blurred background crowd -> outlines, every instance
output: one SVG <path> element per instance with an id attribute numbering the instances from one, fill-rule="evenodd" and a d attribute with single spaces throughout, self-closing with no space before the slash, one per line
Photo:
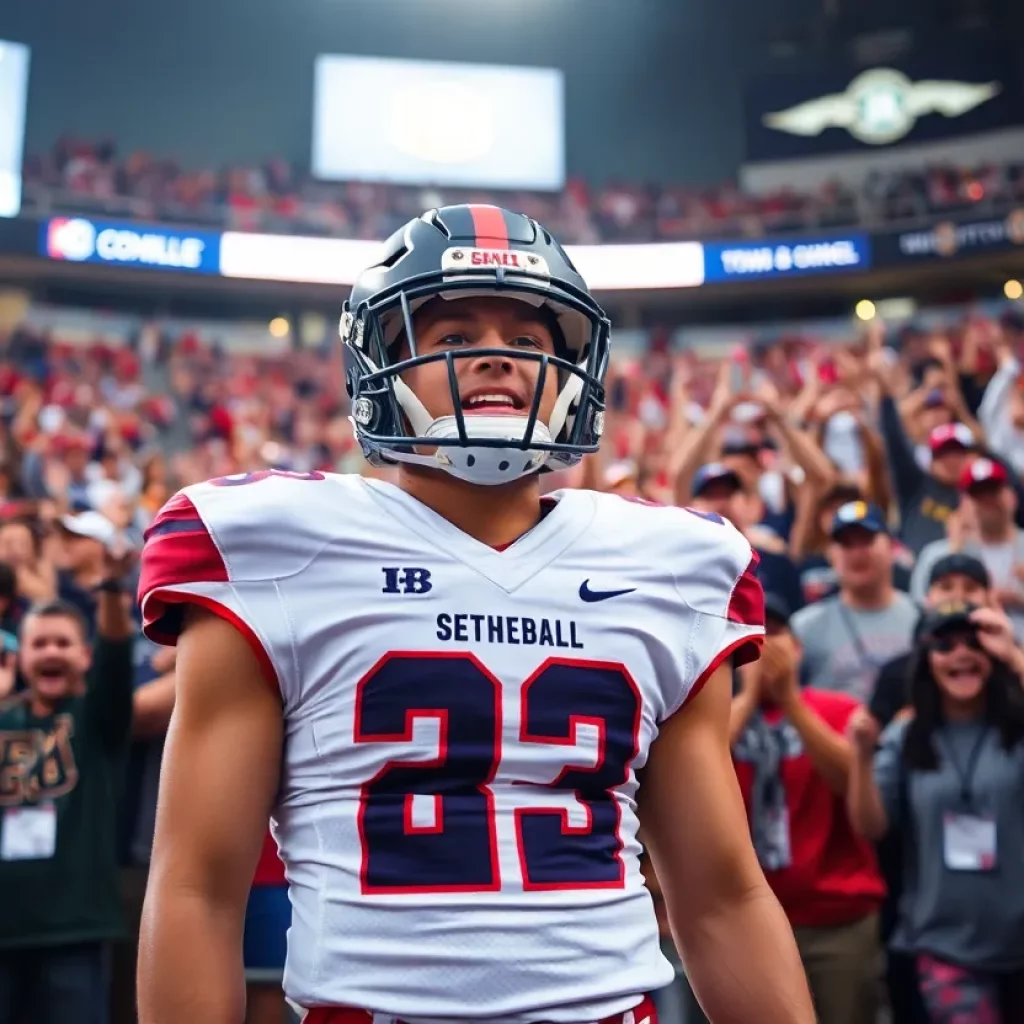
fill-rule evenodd
<path id="1" fill-rule="evenodd" d="M 742 529 L 757 552 L 771 617 L 800 643 L 789 652 L 795 687 L 838 698 L 821 712 L 841 743 L 856 709 L 869 707 L 876 729 L 900 717 L 913 702 L 906 674 L 924 606 L 966 599 L 1003 617 L 1011 648 L 1024 637 L 1024 505 L 1020 502 L 1024 443 L 1024 309 L 1007 302 L 1002 307 L 945 309 L 940 325 L 888 327 L 877 318 L 836 342 L 797 332 L 708 355 L 664 346 L 665 332 L 652 331 L 644 356 L 616 358 L 609 375 L 604 449 L 577 468 L 547 477 L 545 489 L 585 486 L 720 514 Z M 65 339 L 53 310 L 39 309 L 0 339 L 0 408 L 4 409 L 0 474 L 0 579 L 4 628 L 13 644 L 29 607 L 55 598 L 73 605 L 95 629 L 98 585 L 104 578 L 104 551 L 119 536 L 138 546 L 148 523 L 174 490 L 205 478 L 261 469 L 372 473 L 354 444 L 337 353 L 331 345 L 274 356 L 228 351 L 197 328 L 140 319 L 120 341 L 82 339 L 80 321 Z M 784 712 L 757 671 L 737 680 L 735 751 L 755 829 L 761 826 L 756 795 L 774 779 L 791 815 L 788 828 L 815 836 L 782 857 L 770 841 L 762 849 L 764 866 L 801 926 L 824 933 L 871 920 L 856 945 L 829 952 L 823 992 L 830 992 L 829 972 L 864 961 L 864 983 L 877 994 L 866 1016 L 821 1019 L 872 1021 L 880 992 L 882 937 L 897 928 L 904 850 L 881 862 L 854 834 L 840 796 L 813 792 L 807 777 L 796 783 L 785 763 L 808 758 L 804 742 L 782 747 L 769 726 Z M 122 896 L 137 915 L 152 834 L 161 741 L 173 704 L 173 651 L 159 650 L 138 634 L 134 644 L 134 705 L 125 750 L 131 751 L 127 791 L 116 797 Z M 1018 874 L 1006 872 L 994 907 L 961 906 L 966 933 L 981 936 L 1004 911 L 1004 948 L 956 947 L 957 960 L 1017 958 L 1024 927 L 1019 901 L 1008 896 Z M 919 997 L 913 968 L 896 959 L 893 1001 L 904 1021 Z M 276 968 L 253 963 L 254 1001 L 267 1000 L 267 1021 L 283 1013 L 277 984 L 260 985 Z M 665 994 L 667 1019 L 700 1020 L 683 978 L 678 992 Z M 119 946 L 121 1014 L 130 1021 L 132 945 Z M 259 877 L 280 891 L 273 847 L 269 844 Z M 850 976 L 836 990 L 841 1004 L 850 1000 Z M 1011 827 L 1024 836 L 1024 816 L 1017 806 Z M 267 952 L 253 939 L 256 961 Z"/>
<path id="2" fill-rule="evenodd" d="M 545 489 L 588 487 L 727 517 L 752 543 L 766 595 L 768 636 L 762 661 L 736 674 L 730 738 L 756 852 L 794 928 L 823 1024 L 1020 1024 L 1024 1019 L 1024 149 L 1024 7 L 1006 0 L 777 0 L 708 6 L 653 0 L 642 13 L 609 0 L 565 0 L 544 5 L 462 5 L 458 0 L 303 6 L 183 0 L 173 25 L 123 0 L 0 7 L 0 36 L 32 49 L 23 128 L 13 113 L 10 44 L 0 43 L 0 1024 L 133 1024 L 136 936 L 150 853 L 163 740 L 174 705 L 174 651 L 155 647 L 138 631 L 133 558 L 153 517 L 175 490 L 206 478 L 267 469 L 372 474 L 353 439 L 336 331 L 346 239 L 380 240 L 429 206 L 494 201 L 537 218 L 566 244 L 633 243 L 599 295 L 614 323 L 603 450 L 573 470 L 545 476 Z M 425 97 L 451 95 L 427 76 L 416 151 L 398 138 L 388 173 L 326 173 L 309 160 L 314 66 L 325 53 L 550 67 L 565 79 L 564 109 L 508 108 L 524 84 L 502 89 L 484 133 L 479 94 L 466 124 Z M 270 833 L 251 890 L 244 951 L 251 1024 L 280 1024 L 287 1016 L 280 985 L 290 906 Z M 271 233 L 284 270 L 228 273 L 213 256 L 220 230 Z M 358 163 L 385 113 L 370 89 L 315 102 L 341 102 L 335 133 Z M 678 982 L 657 995 L 663 1024 L 702 1022 L 662 914 L 657 878 L 647 873 Z M 506 171 L 549 130 L 564 160 L 556 185 L 508 184 Z M 470 185 L 459 164 L 465 132 L 495 148 Z M 780 112 L 813 104 L 822 122 L 787 133 L 766 126 Z M 682 273 L 680 249 L 670 241 L 699 242 L 703 274 Z M 165 258 L 197 240 L 206 246 L 199 264 Z M 69 215 L 85 224 L 69 244 L 52 244 Z M 412 174 L 435 139 L 446 140 L 428 173 Z M 96 244 L 104 228 L 117 235 L 112 257 Z M 801 241 L 823 262 L 798 265 Z M 849 103 L 845 90 L 881 70 Z"/>
<path id="3" fill-rule="evenodd" d="M 967 212 L 987 217 L 1024 202 L 1024 160 L 874 171 L 855 187 L 833 178 L 808 191 L 787 185 L 763 194 L 746 193 L 734 182 L 700 188 L 614 180 L 593 188 L 583 178 L 570 180 L 561 193 L 495 193 L 480 189 L 415 188 L 375 182 L 324 183 L 277 158 L 259 166 L 186 169 L 170 158 L 143 151 L 121 154 L 115 140 L 94 142 L 62 137 L 47 154 L 29 157 L 25 170 L 25 205 L 38 213 L 90 213 L 231 229 L 372 239 L 384 238 L 426 209 L 462 202 L 491 202 L 526 213 L 548 226 L 563 243 L 634 242 L 704 238 L 761 237 L 776 232 L 914 222 L 929 215 Z"/>

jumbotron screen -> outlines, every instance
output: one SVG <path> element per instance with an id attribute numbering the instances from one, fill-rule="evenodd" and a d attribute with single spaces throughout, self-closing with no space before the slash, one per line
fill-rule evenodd
<path id="1" fill-rule="evenodd" d="M 21 205 L 21 175 L 27 93 L 29 61 L 29 48 L 21 44 L 0 40 L 0 217 L 14 217 L 18 215 Z"/>
<path id="2" fill-rule="evenodd" d="M 564 89 L 562 72 L 553 69 L 330 55 L 321 55 L 316 61 L 312 159 L 313 174 L 324 180 L 349 180 L 507 189 L 556 190 L 564 186 Z"/>

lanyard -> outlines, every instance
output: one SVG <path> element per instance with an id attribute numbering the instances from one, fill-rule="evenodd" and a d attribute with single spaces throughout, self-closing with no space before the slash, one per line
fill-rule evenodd
<path id="1" fill-rule="evenodd" d="M 881 663 L 872 658 L 865 646 L 860 633 L 849 611 L 843 603 L 841 598 L 837 597 L 837 605 L 845 628 L 853 643 L 862 667 L 876 671 L 881 667 Z"/>
<path id="2" fill-rule="evenodd" d="M 941 744 L 947 754 L 960 782 L 961 803 L 966 807 L 971 807 L 973 803 L 972 796 L 972 783 L 977 766 L 988 730 L 985 726 L 980 732 L 972 748 L 967 761 L 966 771 L 962 770 L 955 755 L 952 745 L 941 732 L 936 731 L 936 738 L 941 738 Z"/>

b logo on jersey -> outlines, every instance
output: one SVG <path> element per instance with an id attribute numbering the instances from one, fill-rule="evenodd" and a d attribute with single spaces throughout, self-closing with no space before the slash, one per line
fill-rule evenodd
<path id="1" fill-rule="evenodd" d="M 400 593 L 411 594 L 422 594 L 431 591 L 433 586 L 430 580 L 431 573 L 426 569 L 415 567 L 384 567 L 385 584 L 382 593 L 396 594 Z"/>

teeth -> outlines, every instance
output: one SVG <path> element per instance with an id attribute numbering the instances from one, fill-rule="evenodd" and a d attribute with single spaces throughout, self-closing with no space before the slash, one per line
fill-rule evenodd
<path id="1" fill-rule="evenodd" d="M 496 404 L 514 406 L 515 404 L 514 399 L 507 395 L 489 394 L 487 395 L 478 395 L 466 400 L 465 405 L 470 406 L 489 404 Z"/>

